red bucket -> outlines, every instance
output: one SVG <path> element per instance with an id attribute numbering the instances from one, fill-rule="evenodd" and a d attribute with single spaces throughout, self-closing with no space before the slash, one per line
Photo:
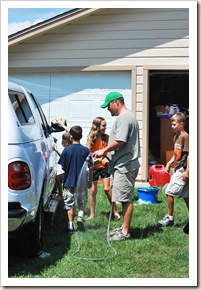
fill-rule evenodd
<path id="1" fill-rule="evenodd" d="M 149 176 L 148 177 L 149 184 L 152 186 L 163 186 L 168 183 L 170 182 L 170 176 L 166 171 L 166 169 L 164 165 L 160 164 L 157 164 L 153 165 L 149 168 L 148 173 Z"/>

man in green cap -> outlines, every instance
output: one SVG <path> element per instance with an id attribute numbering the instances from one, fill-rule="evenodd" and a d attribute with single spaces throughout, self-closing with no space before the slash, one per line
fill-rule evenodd
<path id="1" fill-rule="evenodd" d="M 93 153 L 93 157 L 100 157 L 108 153 L 108 157 L 110 160 L 109 164 L 110 172 L 112 176 L 111 180 L 113 185 L 112 190 L 112 202 L 121 202 L 122 204 L 123 222 L 121 226 L 111 231 L 110 232 L 110 240 L 125 240 L 130 238 L 130 227 L 133 211 L 132 197 L 134 188 L 135 180 L 138 174 L 140 164 L 138 159 L 141 157 L 140 152 L 139 129 L 138 123 L 133 113 L 125 107 L 124 99 L 121 93 L 117 92 L 112 92 L 107 94 L 104 102 L 101 106 L 101 108 L 108 108 L 112 116 L 117 116 L 111 130 L 109 138 L 108 146 Z"/>

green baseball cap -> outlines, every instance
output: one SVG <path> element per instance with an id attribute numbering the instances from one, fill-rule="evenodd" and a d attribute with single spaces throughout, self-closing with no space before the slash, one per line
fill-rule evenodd
<path id="1" fill-rule="evenodd" d="M 109 104 L 111 102 L 115 100 L 123 97 L 121 93 L 115 91 L 113 92 L 109 92 L 111 93 L 107 94 L 104 102 L 101 106 L 101 108 L 106 108 Z"/>

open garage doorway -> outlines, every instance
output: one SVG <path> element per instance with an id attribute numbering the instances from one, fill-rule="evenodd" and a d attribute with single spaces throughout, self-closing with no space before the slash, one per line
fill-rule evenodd
<path id="1" fill-rule="evenodd" d="M 173 133 L 171 127 L 170 115 L 168 109 L 171 105 L 176 104 L 180 111 L 185 113 L 187 117 L 187 124 L 185 130 L 189 132 L 189 73 L 188 71 L 183 71 L 149 71 L 149 161 L 149 165 L 156 163 L 166 164 L 168 160 L 172 157 L 173 151 Z"/>

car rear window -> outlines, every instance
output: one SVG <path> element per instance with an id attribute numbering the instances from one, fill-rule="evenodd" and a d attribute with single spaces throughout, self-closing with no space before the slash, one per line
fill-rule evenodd
<path id="1" fill-rule="evenodd" d="M 27 100 L 25 96 L 23 94 L 15 92 L 9 92 L 9 96 L 14 109 L 19 121 L 21 124 L 22 125 L 35 123 L 34 118 Z"/>

